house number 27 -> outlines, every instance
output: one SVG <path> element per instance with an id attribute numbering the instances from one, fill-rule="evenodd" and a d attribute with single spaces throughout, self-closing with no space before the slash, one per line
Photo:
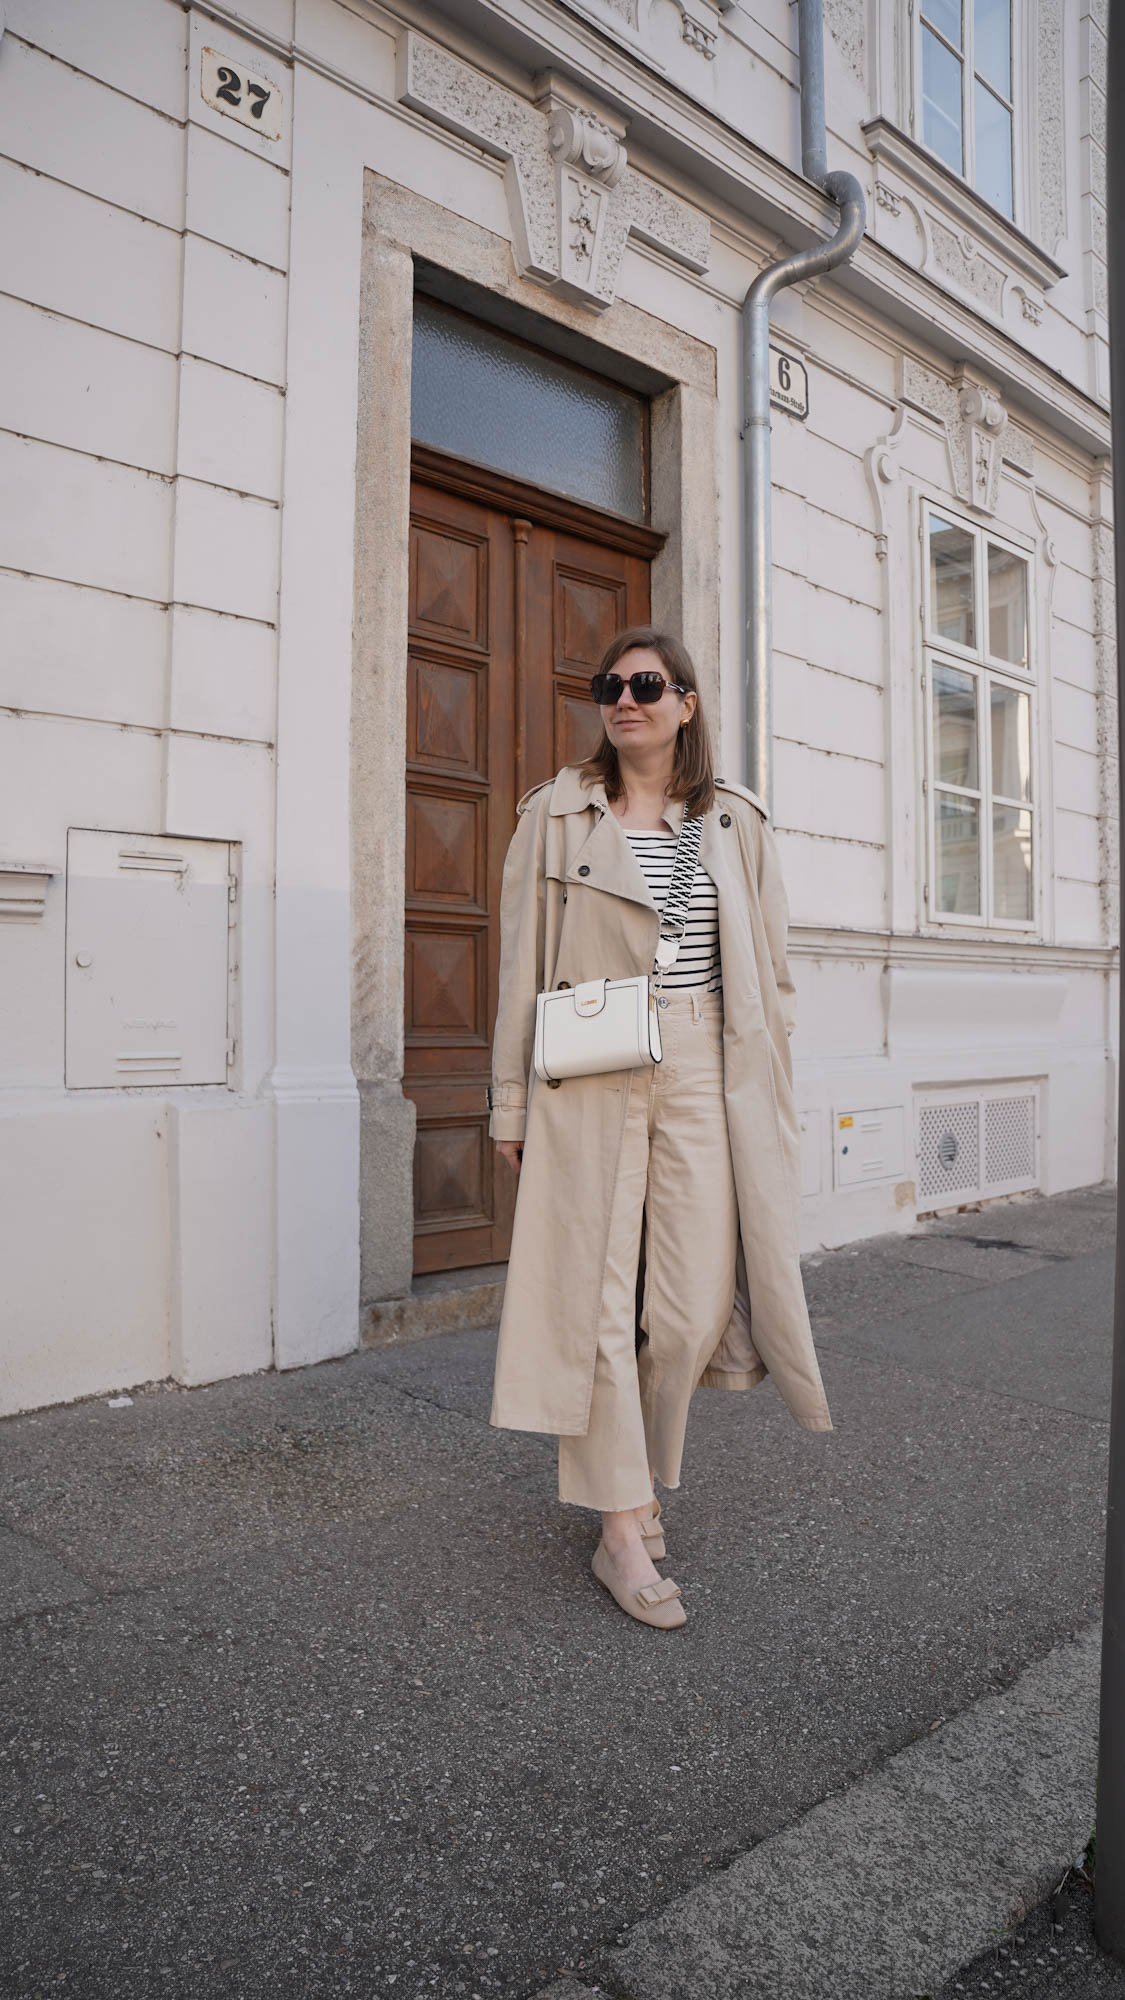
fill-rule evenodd
<path id="1" fill-rule="evenodd" d="M 272 81 L 252 74 L 229 60 L 213 49 L 205 47 L 202 52 L 201 94 L 208 105 L 270 139 L 277 139 L 281 132 L 281 92 Z"/>

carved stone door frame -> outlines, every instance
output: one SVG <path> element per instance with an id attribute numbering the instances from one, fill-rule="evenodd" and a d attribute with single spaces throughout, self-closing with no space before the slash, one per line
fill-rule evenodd
<path id="1" fill-rule="evenodd" d="M 352 1061 L 360 1097 L 361 1303 L 410 1296 L 413 1268 L 413 1199 L 414 1107 L 403 1093 L 406 687 L 411 459 L 410 374 L 416 257 L 579 337 L 596 367 L 596 354 L 640 365 L 667 384 L 651 401 L 651 527 L 666 538 L 652 565 L 652 619 L 678 631 L 699 664 L 705 702 L 718 725 L 717 368 L 714 348 L 619 300 L 597 316 L 514 274 L 510 243 L 369 170 L 365 179 L 360 331 L 352 721 Z"/>

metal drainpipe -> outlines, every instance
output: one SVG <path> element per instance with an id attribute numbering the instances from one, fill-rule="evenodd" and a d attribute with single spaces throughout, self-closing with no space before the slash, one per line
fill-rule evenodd
<path id="1" fill-rule="evenodd" d="M 744 405 L 743 455 L 746 544 L 745 602 L 746 606 L 745 671 L 749 785 L 772 810 L 772 556 L 769 369 L 769 312 L 774 293 L 803 278 L 815 276 L 850 258 L 863 236 L 866 218 L 865 198 L 859 181 L 847 172 L 826 172 L 822 0 L 799 0 L 799 56 L 803 173 L 840 206 L 841 218 L 837 233 L 821 247 L 802 250 L 760 271 L 742 304 Z"/>

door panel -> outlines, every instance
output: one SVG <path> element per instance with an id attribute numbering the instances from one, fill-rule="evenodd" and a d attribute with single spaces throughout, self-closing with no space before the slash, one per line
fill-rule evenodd
<path id="1" fill-rule="evenodd" d="M 416 1272 L 426 1272 L 503 1261 L 509 1253 L 516 1182 L 489 1138 L 484 1092 L 490 1077 L 500 952 L 499 909 L 502 872 L 521 792 L 589 753 L 601 732 L 588 681 L 615 631 L 649 617 L 649 553 L 637 554 L 638 529 L 621 537 L 632 546 L 613 548 L 591 515 L 589 534 L 531 515 L 527 493 L 482 492 L 482 476 L 474 468 L 471 486 L 453 462 L 444 483 L 431 455 L 426 478 L 412 482 L 407 718 L 405 1064 L 404 1088 L 417 1107 L 414 1180 Z"/>

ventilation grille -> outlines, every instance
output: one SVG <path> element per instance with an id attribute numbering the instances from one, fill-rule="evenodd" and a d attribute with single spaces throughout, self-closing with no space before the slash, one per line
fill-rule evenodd
<path id="1" fill-rule="evenodd" d="M 956 1194 L 967 1188 L 976 1188 L 979 1178 L 979 1104 L 977 1100 L 923 1106 L 919 1115 L 917 1189 L 919 1201 Z"/>
<path id="2" fill-rule="evenodd" d="M 917 1150 L 916 1171 L 917 1203 L 921 1210 L 1027 1190 L 1038 1185 L 1037 1141 L 1039 1118 L 1039 1094 L 1036 1085 L 922 1093 L 917 1100 L 916 1139 Z"/>
<path id="3" fill-rule="evenodd" d="M 985 1103 L 985 1183 L 1007 1183 L 1026 1180 L 1035 1174 L 1035 1100 L 1032 1094 L 995 1099 Z"/>

